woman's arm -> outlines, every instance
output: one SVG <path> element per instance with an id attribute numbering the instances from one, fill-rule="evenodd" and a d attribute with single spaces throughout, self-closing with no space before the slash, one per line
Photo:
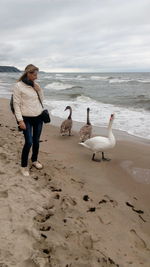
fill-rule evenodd
<path id="1" fill-rule="evenodd" d="M 15 113 L 15 115 L 19 124 L 19 127 L 24 130 L 26 129 L 26 126 L 23 120 L 23 118 L 21 112 L 21 92 L 17 84 L 16 83 L 13 89 L 13 102 Z"/>
<path id="2" fill-rule="evenodd" d="M 16 117 L 18 122 L 21 121 L 23 121 L 23 118 L 21 112 L 21 92 L 19 86 L 16 84 L 15 83 L 13 90 L 13 103 Z"/>

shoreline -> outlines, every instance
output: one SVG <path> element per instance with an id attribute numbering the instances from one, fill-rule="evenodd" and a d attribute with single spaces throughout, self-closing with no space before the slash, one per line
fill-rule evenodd
<path id="1" fill-rule="evenodd" d="M 117 145 L 113 150 L 107 153 L 112 160 L 108 162 L 91 162 L 91 152 L 78 145 L 78 135 L 74 129 L 72 137 L 59 135 L 59 128 L 51 124 L 44 126 L 41 138 L 39 158 L 44 165 L 44 170 L 38 171 L 32 168 L 30 177 L 26 179 L 20 175 L 19 170 L 20 155 L 23 143 L 22 133 L 18 132 L 15 120 L 9 108 L 9 101 L 5 99 L 0 99 L 0 174 L 1 178 L 0 191 L 0 204 L 3 219 L 0 223 L 2 230 L 0 236 L 3 241 L 0 245 L 1 252 L 0 261 L 9 267 L 13 264 L 18 267 L 38 266 L 43 267 L 52 266 L 70 266 L 81 267 L 85 266 L 92 267 L 106 266 L 113 267 L 143 266 L 149 267 L 150 239 L 150 201 L 149 160 L 150 146 L 146 143 L 117 136 Z M 57 120 L 52 116 L 52 122 Z"/>
<path id="2" fill-rule="evenodd" d="M 118 129 L 113 129 L 113 132 L 116 137 L 118 140 L 127 141 L 142 143 L 150 145 L 150 140 L 139 136 L 135 136 L 126 132 L 127 131 L 122 131 Z M 93 129 L 93 136 L 99 135 L 106 136 L 107 136 L 107 128 L 105 127 L 98 126 L 92 125 Z M 51 124 L 56 127 L 59 127 L 61 123 L 64 119 L 60 118 L 61 117 L 54 116 L 51 114 L 51 120 L 52 118 Z M 74 121 L 73 122 L 73 131 L 77 134 L 81 127 L 85 124 L 84 122 Z"/>
<path id="3" fill-rule="evenodd" d="M 117 129 L 113 129 L 113 131 L 115 135 L 118 140 L 124 140 L 133 142 L 144 143 L 150 145 L 150 139 L 148 139 L 138 136 L 133 135 L 125 131 L 124 131 Z M 108 136 L 107 135 L 107 127 L 97 126 L 93 125 L 93 136 L 100 135 Z M 64 119 L 60 118 L 61 117 L 53 116 L 51 113 L 51 109 L 48 107 L 50 106 L 45 105 L 49 111 L 50 112 L 51 120 L 51 125 L 56 126 L 54 127 L 59 127 L 61 123 Z M 80 129 L 85 123 L 86 122 L 74 121 L 73 122 L 73 131 L 77 133 Z M 0 97 L 0 100 L 6 99 L 7 101 L 11 98 Z"/>

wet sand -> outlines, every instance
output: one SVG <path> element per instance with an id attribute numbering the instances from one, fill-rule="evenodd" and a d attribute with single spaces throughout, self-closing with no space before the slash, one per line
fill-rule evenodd
<path id="1" fill-rule="evenodd" d="M 150 146 L 148 141 L 132 137 L 124 138 L 124 134 L 114 132 L 118 143 L 113 150 L 106 154 L 111 158 L 111 162 L 91 162 L 91 152 L 80 146 L 77 131 L 79 124 L 74 123 L 73 136 L 60 137 L 59 132 L 59 119 L 53 122 L 58 126 L 45 125 L 41 138 L 39 159 L 44 165 L 44 170 L 38 171 L 32 167 L 30 177 L 22 177 L 19 170 L 21 149 L 23 144 L 23 138 L 22 133 L 18 132 L 14 117 L 10 112 L 8 100 L 0 99 L 0 216 L 0 226 L 2 230 L 0 234 L 0 266 L 41 267 L 55 266 L 63 267 L 132 266 L 150 266 L 150 197 L 149 193 L 150 187 Z M 94 134 L 101 130 L 94 128 Z"/>

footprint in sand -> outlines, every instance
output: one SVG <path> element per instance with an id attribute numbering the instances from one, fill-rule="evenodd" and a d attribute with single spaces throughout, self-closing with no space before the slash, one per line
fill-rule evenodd
<path id="1" fill-rule="evenodd" d="M 49 189 L 53 192 L 61 192 L 63 190 L 61 188 L 57 188 L 53 186 L 50 186 Z"/>
<path id="2" fill-rule="evenodd" d="M 41 232 L 41 237 L 43 237 L 45 239 L 48 237 L 44 234 L 42 233 Z"/>
<path id="3" fill-rule="evenodd" d="M 51 251 L 50 249 L 44 248 L 46 249 L 42 249 L 42 252 L 47 255 L 49 255 Z"/>
<path id="4" fill-rule="evenodd" d="M 53 205 L 47 205 L 49 204 L 45 205 L 44 204 L 43 209 L 45 209 L 52 217 L 54 215 L 55 211 L 55 206 Z"/>
<path id="5" fill-rule="evenodd" d="M 89 199 L 90 199 L 88 195 L 84 195 L 83 198 L 84 201 L 89 201 Z"/>
<path id="6" fill-rule="evenodd" d="M 51 216 L 53 216 L 55 212 L 55 206 L 53 205 L 45 205 L 44 204 L 43 209 L 45 209 L 47 214 Z"/>
<path id="7" fill-rule="evenodd" d="M 108 200 L 112 205 L 114 207 L 118 206 L 118 202 L 117 201 L 112 199 L 112 198 L 107 195 L 104 195 L 104 197 L 108 199 Z"/>
<path id="8" fill-rule="evenodd" d="M 126 201 L 126 205 L 132 208 L 133 211 L 139 214 L 139 218 L 144 222 L 146 222 L 146 220 L 140 215 L 145 213 L 143 212 L 145 211 L 138 209 L 136 209 L 131 203 L 127 202 Z"/>
<path id="9" fill-rule="evenodd" d="M 89 250 L 93 249 L 93 243 L 94 243 L 92 238 L 91 235 L 87 234 L 85 234 L 84 238 L 83 236 L 82 245 L 87 249 L 91 249 Z"/>
<path id="10" fill-rule="evenodd" d="M 55 214 L 49 213 L 45 214 L 47 215 L 39 214 L 34 217 L 34 220 L 40 223 L 43 223 L 47 221 L 50 217 L 54 215 Z"/>
<path id="11" fill-rule="evenodd" d="M 60 206 L 61 204 L 61 209 L 65 211 L 66 210 L 71 207 L 77 205 L 77 203 L 75 199 L 71 197 L 67 196 L 64 196 L 61 201 Z"/>
<path id="12" fill-rule="evenodd" d="M 2 153 L 0 149 L 0 161 L 4 164 L 6 165 L 10 163 L 11 161 L 10 153 L 5 152 L 7 153 L 3 152 Z"/>
<path id="13" fill-rule="evenodd" d="M 135 239 L 135 246 L 140 249 L 147 249 L 147 247 L 146 243 L 137 233 L 134 229 L 131 229 L 130 231 L 134 237 Z"/>
<path id="14" fill-rule="evenodd" d="M 59 198 L 60 200 L 60 195 L 59 194 L 55 194 L 53 197 L 53 198 L 58 200 Z"/>
<path id="15" fill-rule="evenodd" d="M 19 266 L 20 267 L 50 267 L 48 259 L 46 259 L 50 256 L 45 257 L 44 255 L 40 255 L 40 257 L 36 252 L 35 255 L 34 255 L 30 258 L 23 261 Z M 42 253 L 44 254 L 43 251 Z"/>
<path id="16" fill-rule="evenodd" d="M 0 175 L 4 175 L 6 173 L 2 170 L 0 170 Z"/>
<path id="17" fill-rule="evenodd" d="M 96 210 L 96 208 L 94 207 L 92 207 L 88 209 L 87 212 L 95 212 Z"/>
<path id="18" fill-rule="evenodd" d="M 6 160 L 7 158 L 7 154 L 6 154 L 3 152 L 1 152 L 0 156 L 1 160 Z"/>
<path id="19" fill-rule="evenodd" d="M 50 217 L 54 215 L 55 209 L 54 210 L 54 205 L 50 206 L 47 205 L 42 207 L 45 209 L 46 209 L 47 213 L 45 215 L 41 214 L 38 214 L 38 215 L 34 217 L 34 220 L 39 223 L 43 225 L 39 225 L 38 223 L 37 227 L 39 231 L 45 232 L 50 231 L 51 227 L 51 226 L 48 225 L 47 222 Z M 42 224 L 47 223 L 44 225 Z"/>
<path id="20" fill-rule="evenodd" d="M 131 204 L 128 202 L 126 202 L 126 205 L 132 208 L 133 211 L 139 214 L 144 214 L 144 211 L 143 211 L 139 209 L 135 209 L 135 207 Z"/>
<path id="21" fill-rule="evenodd" d="M 76 185 L 76 186 L 79 190 L 82 189 L 83 189 L 85 182 L 81 180 L 78 180 L 71 178 L 71 182 L 75 185 Z"/>
<path id="22" fill-rule="evenodd" d="M 24 263 L 23 261 L 19 267 L 39 267 L 39 265 L 37 265 L 37 264 L 32 261 L 34 260 L 28 259 L 24 261 Z"/>
<path id="23" fill-rule="evenodd" d="M 101 263 L 101 265 L 99 266 L 104 267 L 119 267 L 119 264 L 116 264 L 111 258 L 104 256 L 106 257 L 98 258 L 98 263 Z"/>
<path id="24" fill-rule="evenodd" d="M 118 202 L 117 201 L 112 199 L 112 198 L 107 195 L 104 195 L 104 199 L 100 200 L 99 203 L 99 204 L 112 203 L 110 204 L 114 207 L 118 206 Z M 105 200 L 105 198 L 106 198 L 106 199 Z"/>
<path id="25" fill-rule="evenodd" d="M 0 191 L 0 198 L 7 198 L 8 196 L 8 190 L 4 190 L 6 191 Z"/>
<path id="26" fill-rule="evenodd" d="M 51 227 L 52 226 L 43 226 L 38 228 L 40 229 L 38 230 L 43 231 L 50 231 Z"/>

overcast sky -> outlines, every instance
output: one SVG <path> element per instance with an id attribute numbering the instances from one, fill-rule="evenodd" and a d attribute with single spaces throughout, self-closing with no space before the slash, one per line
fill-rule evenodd
<path id="1" fill-rule="evenodd" d="M 62 72 L 61 71 L 103 72 L 122 71 L 150 71 L 150 0 L 0 0 L 0 65 L 13 65 L 21 69 L 30 63 L 37 65 L 41 70 Z"/>

